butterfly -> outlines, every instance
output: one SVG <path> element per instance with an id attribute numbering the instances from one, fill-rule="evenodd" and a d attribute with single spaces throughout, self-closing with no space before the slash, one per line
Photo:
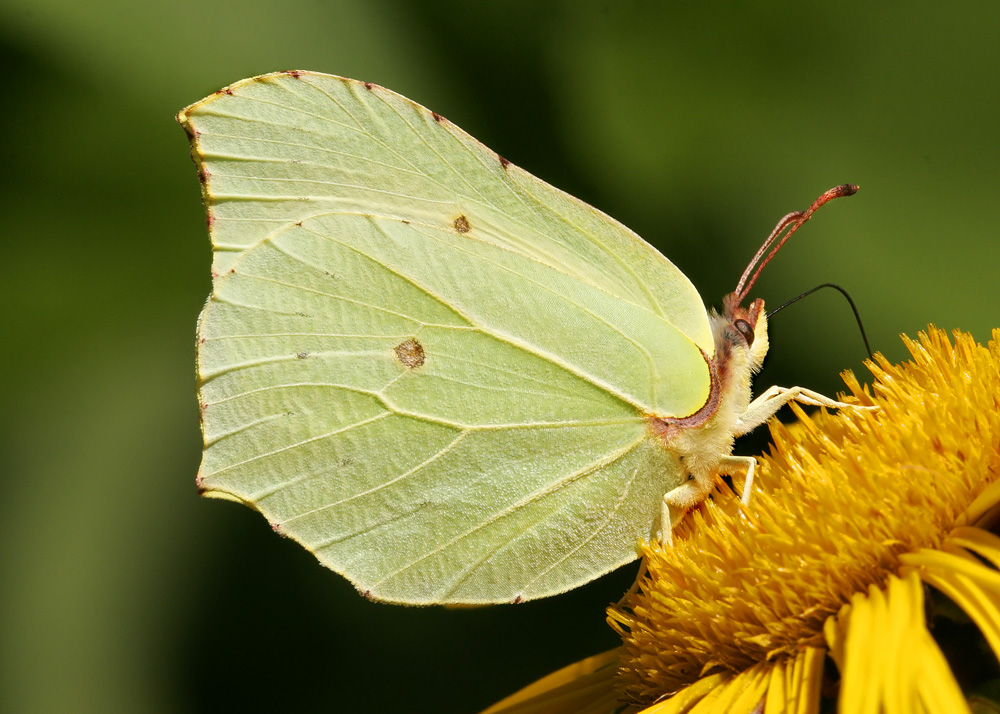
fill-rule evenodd
<path id="1" fill-rule="evenodd" d="M 783 242 L 825 201 L 857 190 L 850 184 L 831 189 L 809 208 L 783 218 L 717 313 L 708 311 L 689 278 L 641 238 L 605 214 L 528 174 L 432 111 L 377 85 L 318 73 L 291 71 L 244 79 L 179 112 L 199 171 L 213 248 L 213 291 L 199 318 L 197 364 L 204 451 L 197 482 L 203 495 L 242 502 L 263 513 L 275 531 L 299 542 L 370 598 L 406 604 L 519 602 L 567 591 L 635 559 L 637 539 L 669 536 L 674 523 L 713 489 L 718 473 L 747 472 L 747 499 L 754 460 L 731 455 L 734 438 L 762 424 L 789 400 L 832 407 L 847 406 L 806 389 L 772 387 L 751 402 L 751 378 L 768 352 L 767 320 L 762 299 L 744 304 L 760 270 Z"/>

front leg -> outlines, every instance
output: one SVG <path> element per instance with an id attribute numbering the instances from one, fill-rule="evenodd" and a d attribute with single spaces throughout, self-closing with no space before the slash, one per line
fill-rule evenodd
<path id="1" fill-rule="evenodd" d="M 878 408 L 840 402 L 808 389 L 801 387 L 794 387 L 788 388 L 777 386 L 772 386 L 751 402 L 745 411 L 737 420 L 734 431 L 734 436 L 741 436 L 751 431 L 764 423 L 774 415 L 780 408 L 793 401 L 808 405 L 836 408 L 873 409 Z"/>

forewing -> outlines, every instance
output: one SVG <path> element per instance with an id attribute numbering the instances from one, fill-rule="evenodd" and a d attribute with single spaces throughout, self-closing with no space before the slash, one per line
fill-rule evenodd
<path id="1" fill-rule="evenodd" d="M 586 275 L 586 263 L 613 239 L 632 246 L 638 266 L 649 247 L 597 212 L 507 164 L 455 128 L 397 95 L 351 81 L 317 75 L 280 75 L 244 83 L 181 113 L 201 163 L 216 253 L 214 291 L 199 321 L 199 372 L 206 448 L 199 481 L 207 494 L 235 498 L 261 510 L 278 531 L 295 538 L 373 597 L 400 602 L 499 602 L 545 596 L 574 587 L 635 558 L 635 539 L 649 536 L 663 495 L 682 474 L 675 458 L 650 436 L 644 415 L 689 413 L 704 403 L 708 374 L 698 346 L 661 314 L 664 307 L 617 254 Z M 300 93 L 326 98 L 307 112 Z M 244 87 L 283 97 L 239 96 Z"/>
<path id="2" fill-rule="evenodd" d="M 391 217 L 435 226 L 464 214 L 477 229 L 480 238 L 537 259 L 632 304 L 649 309 L 672 324 L 710 356 L 715 349 L 702 300 L 686 276 L 641 238 L 608 216 L 514 166 L 439 115 L 381 86 L 311 72 L 287 72 L 246 79 L 180 112 L 179 119 L 197 139 L 196 159 L 204 162 L 206 196 L 212 220 L 216 272 L 222 273 L 242 250 L 267 237 L 278 226 L 327 211 Z"/>

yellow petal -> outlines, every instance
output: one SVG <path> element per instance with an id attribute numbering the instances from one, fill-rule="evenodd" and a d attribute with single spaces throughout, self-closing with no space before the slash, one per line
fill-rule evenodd
<path id="1" fill-rule="evenodd" d="M 995 655 L 1000 661 L 1000 610 L 997 592 L 989 593 L 978 585 L 974 579 L 955 571 L 944 568 L 925 568 L 919 571 L 923 580 L 943 593 L 965 612 L 981 631 Z M 973 565 L 985 571 L 986 576 L 992 575 L 993 571 L 982 565 Z"/>
<path id="2" fill-rule="evenodd" d="M 778 661 L 772 666 L 767 688 L 766 701 L 763 714 L 784 714 L 788 709 L 786 678 L 794 665 L 788 666 L 784 661 Z"/>
<path id="3" fill-rule="evenodd" d="M 964 526 L 953 529 L 949 535 L 946 542 L 966 548 L 992 563 L 994 567 L 1000 568 L 1000 537 L 980 528 Z"/>
<path id="4" fill-rule="evenodd" d="M 667 699 L 657 703 L 646 709 L 643 709 L 641 714 L 688 714 L 703 701 L 717 698 L 722 686 L 733 677 L 729 674 L 716 673 L 702 678 Z"/>
<path id="5" fill-rule="evenodd" d="M 944 572 L 961 574 L 973 580 L 978 587 L 997 596 L 1000 595 L 1000 572 L 985 567 L 975 560 L 939 550 L 931 549 L 922 549 L 912 553 L 901 554 L 900 560 L 906 565 L 921 569 L 922 573 Z"/>
<path id="6" fill-rule="evenodd" d="M 739 673 L 714 691 L 715 696 L 707 697 L 700 702 L 691 710 L 691 714 L 750 714 L 755 711 L 763 699 L 766 692 L 770 671 L 770 664 L 761 663 Z"/>
<path id="7" fill-rule="evenodd" d="M 961 714 L 969 712 L 969 708 L 942 653 L 926 628 L 921 579 L 915 570 L 903 578 L 889 576 L 887 593 L 872 585 L 867 597 L 859 594 L 854 597 L 845 623 L 846 636 L 839 711 L 845 714 L 908 714 L 919 711 L 935 714 Z"/>
<path id="8" fill-rule="evenodd" d="M 481 714 L 555 714 L 562 712 L 571 714 L 614 712 L 621 708 L 619 697 L 613 686 L 619 648 L 571 664 L 542 678 L 484 710 Z"/>

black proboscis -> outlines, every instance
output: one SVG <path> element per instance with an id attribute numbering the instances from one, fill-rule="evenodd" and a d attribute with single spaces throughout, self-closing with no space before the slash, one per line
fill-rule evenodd
<path id="1" fill-rule="evenodd" d="M 767 313 L 768 320 L 778 312 L 807 296 L 823 288 L 832 288 L 840 292 L 847 300 L 854 314 L 869 358 L 873 358 L 873 353 L 871 348 L 858 310 L 855 303 L 847 291 L 839 285 L 832 283 L 823 283 L 800 294 Z"/>

